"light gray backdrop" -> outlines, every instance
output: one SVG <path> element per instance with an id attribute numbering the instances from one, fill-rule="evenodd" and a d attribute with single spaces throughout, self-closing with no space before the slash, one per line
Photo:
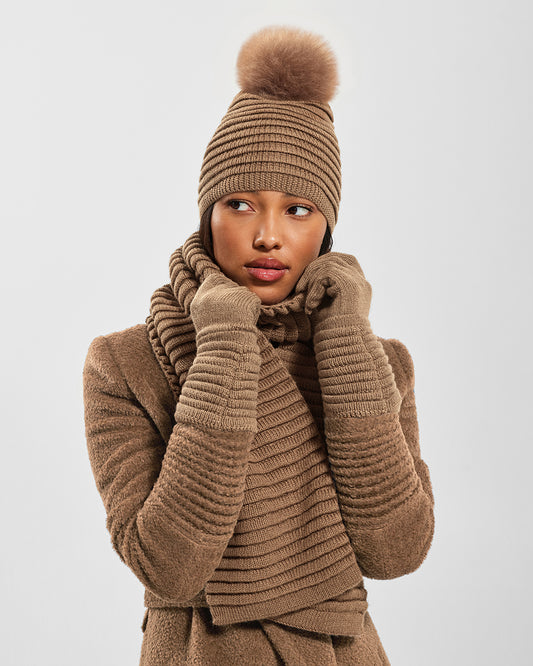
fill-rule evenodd
<path id="1" fill-rule="evenodd" d="M 332 249 L 355 254 L 373 287 L 371 322 L 376 334 L 403 340 L 414 358 L 422 454 L 431 471 L 436 501 L 436 533 L 426 561 L 414 574 L 390 581 L 366 580 L 371 613 L 393 666 L 531 664 L 531 484 L 532 162 L 532 4 L 526 1 L 462 0 L 383 0 L 378 2 L 293 0 L 198 2 L 115 0 L 24 2 L 3 3 L 0 12 L 0 176 L 2 327 L 2 530 L 0 662 L 7 666 L 129 666 L 139 663 L 144 588 L 111 548 L 103 507 L 91 474 L 84 436 L 81 372 L 88 346 L 93 337 L 144 322 L 153 290 L 168 282 L 168 258 L 197 226 L 196 192 L 202 155 L 209 140 L 236 91 L 234 64 L 242 42 L 254 31 L 269 24 L 286 24 L 319 32 L 332 44 L 339 61 L 341 88 L 332 105 L 343 158 L 343 197 Z"/>

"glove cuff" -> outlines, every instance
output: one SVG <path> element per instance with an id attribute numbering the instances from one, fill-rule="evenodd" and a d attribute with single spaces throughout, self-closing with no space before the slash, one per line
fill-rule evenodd
<path id="1" fill-rule="evenodd" d="M 325 412 L 330 415 L 363 417 L 398 412 L 401 404 L 401 397 L 395 382 L 393 371 L 383 347 L 377 336 L 373 333 L 368 320 L 354 314 L 330 315 L 315 328 L 313 336 L 315 355 Z"/>
<path id="2" fill-rule="evenodd" d="M 182 389 L 175 411 L 176 421 L 191 423 L 199 427 L 205 426 L 221 430 L 257 432 L 257 414 L 258 384 L 261 361 L 257 336 L 257 330 L 255 326 L 249 330 L 228 324 L 222 325 L 205 326 L 197 335 L 197 352 Z"/>

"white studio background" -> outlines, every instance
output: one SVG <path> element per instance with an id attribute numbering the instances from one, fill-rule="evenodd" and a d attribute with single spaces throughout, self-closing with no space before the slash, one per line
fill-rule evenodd
<path id="1" fill-rule="evenodd" d="M 140 656 L 143 586 L 113 552 L 105 524 L 105 513 L 91 473 L 84 436 L 81 371 L 89 343 L 96 336 L 145 322 L 152 292 L 168 281 L 168 257 L 198 225 L 196 195 L 203 150 L 237 90 L 234 65 L 240 45 L 251 33 L 267 25 L 286 24 L 318 32 L 330 42 L 339 60 L 341 87 L 332 104 L 343 160 L 343 197 L 332 249 L 356 255 L 374 289 L 370 319 L 376 334 L 403 340 L 414 359 L 422 456 L 430 467 L 436 502 L 436 532 L 428 557 L 415 573 L 390 581 L 365 580 L 371 614 L 393 666 L 531 664 L 529 641 L 532 551 L 530 502 L 532 365 L 528 347 L 532 321 L 531 245 L 533 152 L 532 5 L 527 0 L 341 1 L 292 0 L 204 2 L 117 0 L 27 2 L 2 3 L 0 14 L 0 207 L 2 238 L 2 560 L 1 663 L 6 666 L 134 666 Z"/>

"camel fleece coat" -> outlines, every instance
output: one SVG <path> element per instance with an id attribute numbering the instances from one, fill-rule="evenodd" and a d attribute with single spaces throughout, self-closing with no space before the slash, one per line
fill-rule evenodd
<path id="1" fill-rule="evenodd" d="M 147 322 L 93 339 L 83 369 L 86 434 L 90 462 L 106 511 L 112 546 L 145 587 L 145 610 L 140 664 L 389 664 L 370 616 L 363 576 L 385 579 L 406 575 L 420 566 L 430 547 L 434 533 L 433 498 L 429 471 L 420 454 L 414 390 L 414 366 L 407 348 L 398 340 L 380 338 L 347 318 L 312 332 L 303 292 L 273 306 L 262 306 L 257 326 L 227 328 L 216 322 L 197 332 L 191 322 L 189 306 L 199 285 L 210 272 L 221 270 L 206 256 L 196 231 L 171 257 L 171 282 L 154 293 Z"/>

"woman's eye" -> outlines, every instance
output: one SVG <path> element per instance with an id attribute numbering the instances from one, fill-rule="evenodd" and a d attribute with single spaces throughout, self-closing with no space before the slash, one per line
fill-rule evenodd
<path id="1" fill-rule="evenodd" d="M 311 211 L 310 209 L 304 206 L 299 205 L 295 205 L 293 206 L 292 206 L 288 209 L 290 213 L 291 214 L 293 214 L 297 216 L 304 216 L 310 213 Z M 299 210 L 304 212 L 295 212 Z"/>
<path id="2" fill-rule="evenodd" d="M 237 200 L 230 200 L 228 203 L 229 206 L 235 210 L 245 210 L 245 208 L 240 208 L 241 205 L 246 207 L 247 206 L 246 202 Z"/>

